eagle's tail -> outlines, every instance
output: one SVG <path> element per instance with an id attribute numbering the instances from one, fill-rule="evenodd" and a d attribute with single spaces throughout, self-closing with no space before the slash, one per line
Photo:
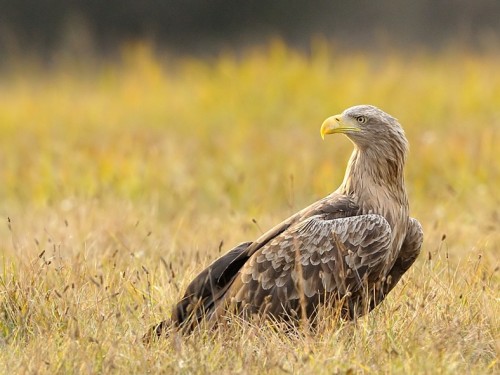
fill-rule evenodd
<path id="1" fill-rule="evenodd" d="M 151 327 L 143 337 L 143 342 L 150 342 L 153 338 L 166 335 L 173 330 L 180 330 L 185 333 L 191 332 L 207 314 L 209 314 L 218 300 L 222 299 L 229 286 L 231 285 L 240 269 L 249 257 L 246 251 L 252 242 L 245 242 L 237 246 L 223 256 L 215 261 L 198 275 L 189 285 L 183 297 L 177 304 L 173 310 L 171 318 Z"/>

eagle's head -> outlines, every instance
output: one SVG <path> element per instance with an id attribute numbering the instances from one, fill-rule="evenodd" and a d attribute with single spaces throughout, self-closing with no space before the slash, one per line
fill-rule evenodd
<path id="1" fill-rule="evenodd" d="M 324 121 L 321 127 L 321 135 L 323 139 L 326 134 L 343 133 L 361 150 L 370 149 L 378 154 L 388 153 L 393 154 L 394 152 L 405 155 L 408 147 L 407 141 L 403 130 L 397 119 L 374 106 L 370 105 L 359 105 L 346 109 L 343 113 L 330 117 Z"/>

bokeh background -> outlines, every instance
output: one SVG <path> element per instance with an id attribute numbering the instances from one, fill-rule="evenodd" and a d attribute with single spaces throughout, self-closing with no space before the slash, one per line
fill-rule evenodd
<path id="1" fill-rule="evenodd" d="M 159 46 L 183 53 L 215 53 L 222 48 L 240 49 L 245 46 L 265 42 L 270 37 L 278 37 L 295 47 L 307 48 L 313 35 L 323 35 L 351 48 L 375 50 L 384 47 L 412 49 L 421 46 L 436 49 L 454 45 L 465 45 L 475 48 L 496 48 L 498 41 L 500 4 L 494 0 L 431 0 L 413 1 L 383 0 L 375 2 L 366 0 L 344 1 L 328 1 L 278 0 L 272 2 L 257 0 L 240 3 L 231 1 L 177 0 L 160 1 L 154 0 L 139 1 L 125 0 L 93 1 L 75 0 L 71 1 L 57 0 L 1 0 L 0 5 L 0 50 L 4 53 L 14 50 L 21 53 L 34 52 L 44 54 L 63 48 L 92 48 L 103 54 L 115 51 L 124 41 L 149 39 Z"/>
<path id="2" fill-rule="evenodd" d="M 499 256 L 500 252 L 500 26 L 500 2 L 494 0 L 350 1 L 123 1 L 0 0 L 0 220 L 0 347 L 0 373 L 214 373 L 499 373 L 500 338 Z M 425 240 L 420 258 L 382 306 L 353 326 L 326 321 L 317 337 L 284 335 L 268 327 L 237 327 L 184 339 L 174 336 L 149 348 L 139 342 L 148 326 L 165 318 L 189 281 L 216 257 L 241 241 L 251 240 L 291 214 L 331 192 L 340 184 L 353 145 L 340 136 L 320 140 L 319 127 L 325 118 L 361 102 L 376 105 L 400 119 L 411 145 L 405 174 L 412 213 L 424 226 Z"/>

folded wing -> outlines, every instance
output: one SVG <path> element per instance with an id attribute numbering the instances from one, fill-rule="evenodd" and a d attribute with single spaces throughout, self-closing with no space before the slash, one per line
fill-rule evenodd
<path id="1" fill-rule="evenodd" d="M 298 312 L 300 299 L 306 302 L 308 315 L 312 313 L 321 299 L 325 297 L 340 299 L 347 294 L 352 295 L 361 294 L 364 285 L 372 285 L 382 277 L 381 272 L 388 256 L 391 239 L 391 227 L 383 216 L 372 214 L 368 214 L 328 220 L 324 215 L 315 215 L 293 225 L 275 237 L 253 254 L 243 266 L 218 307 L 222 309 L 232 306 L 251 313 L 266 313 L 277 316 L 284 315 L 294 315 Z"/>

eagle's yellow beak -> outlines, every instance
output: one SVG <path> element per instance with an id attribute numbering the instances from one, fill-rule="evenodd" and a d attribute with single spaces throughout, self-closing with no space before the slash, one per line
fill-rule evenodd
<path id="1" fill-rule="evenodd" d="M 320 132 L 322 139 L 324 139 L 325 135 L 329 134 L 340 133 L 345 133 L 351 131 L 361 131 L 358 127 L 350 124 L 346 124 L 344 120 L 343 115 L 336 115 L 328 118 L 324 121 L 321 127 Z"/>

